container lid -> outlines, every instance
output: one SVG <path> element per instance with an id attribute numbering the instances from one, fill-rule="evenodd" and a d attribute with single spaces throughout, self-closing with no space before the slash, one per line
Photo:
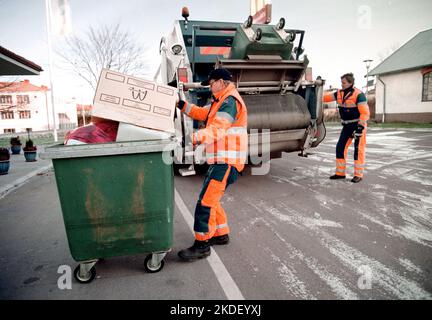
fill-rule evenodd
<path id="1" fill-rule="evenodd" d="M 45 148 L 45 151 L 40 154 L 40 158 L 45 159 L 55 159 L 72 158 L 91 157 L 117 155 L 132 154 L 158 152 L 170 152 L 175 149 L 177 142 L 173 139 L 165 139 L 163 140 L 151 140 L 141 141 L 117 142 L 98 144 L 65 145 L 61 144 L 52 146 Z"/>

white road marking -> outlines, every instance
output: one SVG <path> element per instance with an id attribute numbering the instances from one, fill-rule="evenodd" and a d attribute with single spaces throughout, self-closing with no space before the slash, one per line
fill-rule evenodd
<path id="1" fill-rule="evenodd" d="M 313 224 L 306 224 L 300 219 L 295 219 L 299 214 L 294 210 L 286 207 L 284 212 L 279 211 L 276 207 L 273 207 L 268 203 L 262 200 L 257 205 L 252 205 L 262 210 L 260 212 L 267 212 L 281 221 L 289 223 L 297 227 L 301 230 L 307 230 L 315 233 L 315 238 L 319 241 L 322 246 L 339 259 L 341 263 L 353 271 L 358 272 L 358 268 L 364 265 L 370 267 L 373 271 L 373 283 L 381 287 L 387 292 L 394 295 L 399 299 L 432 299 L 432 295 L 424 289 L 418 283 L 413 280 L 408 279 L 393 269 L 370 257 L 355 248 L 350 246 L 341 240 Z M 341 294 L 345 288 L 339 289 L 338 287 L 341 283 L 333 282 L 334 289 L 338 288 L 339 294 Z M 279 205 L 284 204 L 281 201 Z M 354 293 L 349 291 L 348 294 Z"/>
<path id="2" fill-rule="evenodd" d="M 410 272 L 414 272 L 418 274 L 422 274 L 422 270 L 417 266 L 409 260 L 405 258 L 399 258 L 399 261 L 402 266 Z"/>
<path id="3" fill-rule="evenodd" d="M 376 170 L 385 168 L 393 165 L 411 161 L 425 159 L 432 158 L 432 156 L 429 152 L 429 154 L 425 154 L 420 156 L 408 158 L 400 160 L 395 160 L 397 161 L 390 162 L 382 166 L 375 169 Z"/>
<path id="4" fill-rule="evenodd" d="M 211 247 L 212 253 L 207 259 L 217 279 L 225 293 L 228 300 L 245 300 L 240 290 L 234 281 L 221 260 L 214 249 Z M 190 230 L 194 235 L 193 226 L 194 223 L 192 214 L 189 210 L 175 188 L 175 201 Z"/>

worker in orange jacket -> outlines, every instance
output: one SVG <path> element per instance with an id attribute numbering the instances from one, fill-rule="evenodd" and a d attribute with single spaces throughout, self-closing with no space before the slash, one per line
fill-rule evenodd
<path id="1" fill-rule="evenodd" d="M 182 260 L 191 261 L 209 256 L 211 251 L 210 246 L 215 244 L 220 245 L 229 244 L 229 229 L 226 214 L 220 203 L 222 197 L 228 185 L 232 184 L 237 180 L 239 172 L 243 170 L 247 157 L 248 138 L 247 133 L 247 108 L 242 98 L 231 81 L 232 75 L 228 70 L 221 68 L 213 70 L 209 75 L 207 79 L 201 83 L 205 86 L 209 85 L 213 95 L 211 105 L 200 107 L 182 100 L 176 105 L 185 113 L 192 118 L 206 123 L 205 128 L 197 131 L 192 135 L 192 141 L 194 145 L 201 144 L 205 145 L 206 156 L 207 162 L 210 166 L 206 175 L 200 195 L 196 206 L 194 223 L 195 243 L 189 248 L 179 251 L 178 255 Z"/>
<path id="2" fill-rule="evenodd" d="M 336 173 L 329 178 L 333 180 L 346 178 L 346 165 L 348 149 L 354 139 L 355 152 L 354 153 L 354 176 L 350 182 L 357 183 L 362 180 L 365 168 L 365 158 L 366 138 L 367 124 L 370 114 L 366 96 L 362 91 L 354 87 L 354 77 L 352 73 L 347 73 L 341 77 L 342 89 L 333 94 L 324 96 L 324 102 L 328 102 L 337 101 L 340 116 L 343 127 L 336 148 Z"/>

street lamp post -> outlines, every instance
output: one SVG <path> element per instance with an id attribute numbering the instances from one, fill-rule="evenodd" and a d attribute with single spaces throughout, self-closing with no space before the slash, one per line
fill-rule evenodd
<path id="1" fill-rule="evenodd" d="M 369 70 L 371 63 L 374 60 L 368 59 L 363 61 L 366 65 L 367 72 L 366 79 L 366 95 L 368 95 L 369 87 Z"/>

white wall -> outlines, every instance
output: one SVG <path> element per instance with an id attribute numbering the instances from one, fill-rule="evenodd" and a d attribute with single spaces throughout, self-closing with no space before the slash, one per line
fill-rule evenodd
<path id="1" fill-rule="evenodd" d="M 432 101 L 426 102 L 422 102 L 423 77 L 420 70 L 403 72 L 395 74 L 381 76 L 382 81 L 386 84 L 386 114 L 407 113 L 432 113 Z M 383 114 L 383 85 L 378 79 L 376 82 L 376 114 Z"/>
<path id="2" fill-rule="evenodd" d="M 29 95 L 30 104 L 16 108 L 12 108 L 9 110 L 14 111 L 14 119 L 0 119 L 0 134 L 4 134 L 4 129 L 15 129 L 16 133 L 25 132 L 26 128 L 32 128 L 32 131 L 42 131 L 53 130 L 53 120 L 51 103 L 48 102 L 48 109 L 47 106 L 47 99 L 44 91 L 37 91 L 33 92 L 13 92 L 8 93 L 4 92 L 0 93 L 3 95 L 12 95 L 12 105 L 17 105 L 17 95 Z M 71 121 L 76 127 L 77 123 L 76 101 L 56 101 L 56 127 L 59 128 L 59 120 L 58 113 L 66 113 Z M 20 119 L 18 110 L 31 110 L 31 119 Z M 50 100 L 50 92 L 47 92 L 48 100 Z"/>
<path id="3" fill-rule="evenodd" d="M 16 132 L 25 132 L 25 128 L 32 128 L 33 131 L 40 131 L 47 130 L 47 117 L 46 104 L 45 93 L 41 91 L 37 91 L 33 92 L 23 92 L 14 93 L 1 92 L 2 95 L 12 95 L 12 105 L 17 105 L 17 95 L 28 95 L 29 97 L 30 103 L 18 107 L 14 107 L 7 110 L 14 112 L 14 119 L 0 119 L 0 134 L 4 132 L 4 129 L 15 129 Z M 31 113 L 31 119 L 19 119 L 19 111 L 29 110 Z"/>

